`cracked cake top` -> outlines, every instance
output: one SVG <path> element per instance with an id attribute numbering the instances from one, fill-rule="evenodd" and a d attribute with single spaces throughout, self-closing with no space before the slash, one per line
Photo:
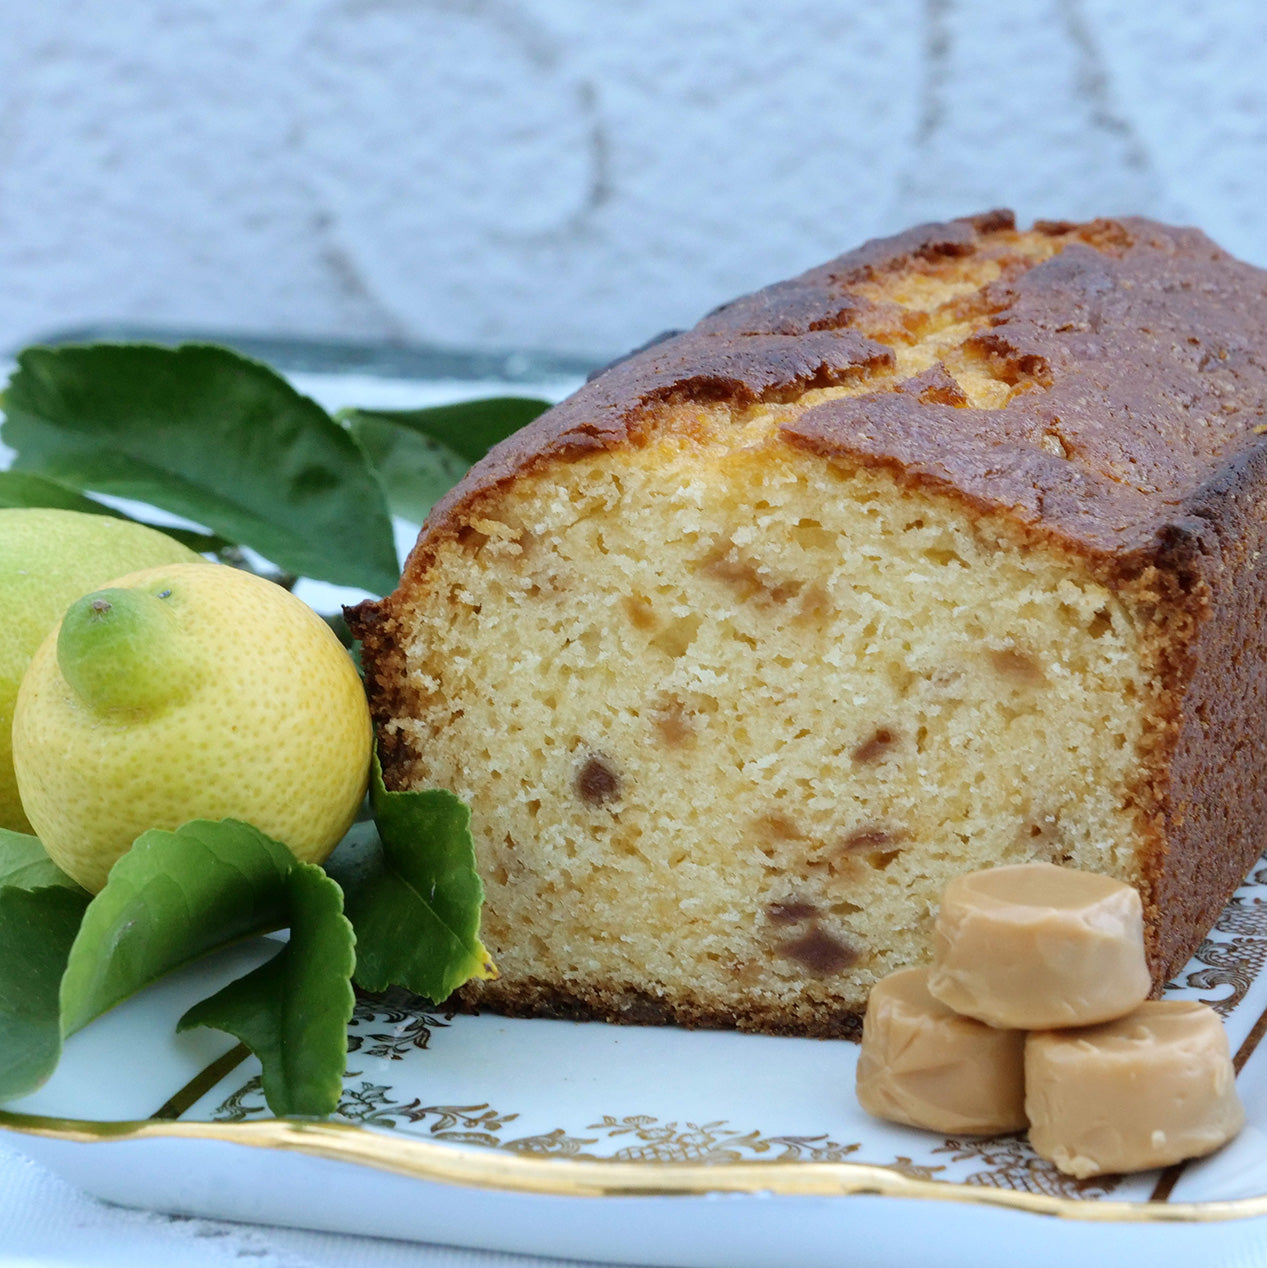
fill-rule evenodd
<path id="1" fill-rule="evenodd" d="M 495 488 L 545 462 L 675 435 L 738 444 L 776 442 L 895 471 L 903 479 L 936 486 L 985 510 L 1006 510 L 1019 524 L 1135 570 L 1170 536 L 1200 536 L 1204 503 L 1246 482 L 1245 464 L 1267 450 L 1267 273 L 1230 257 L 1197 230 L 1170 228 L 1142 218 L 1045 223 L 1019 231 L 1010 212 L 992 212 L 876 240 L 821 266 L 722 306 L 689 331 L 663 337 L 612 366 L 487 456 L 433 512 L 428 532 L 440 538 L 455 530 L 458 516 Z"/>

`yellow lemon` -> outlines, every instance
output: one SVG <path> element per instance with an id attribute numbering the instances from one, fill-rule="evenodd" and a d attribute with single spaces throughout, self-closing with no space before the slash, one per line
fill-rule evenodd
<path id="1" fill-rule="evenodd" d="M 133 522 L 100 515 L 44 508 L 0 508 L 0 598 L 5 614 L 0 626 L 0 827 L 28 833 L 32 830 L 20 803 L 12 762 L 10 732 L 17 689 L 34 652 L 74 599 L 124 573 L 165 563 L 200 561 L 200 556 L 163 533 Z"/>
<path id="2" fill-rule="evenodd" d="M 174 828 L 193 818 L 245 820 L 284 843 L 302 860 L 320 863 L 349 828 L 367 787 L 372 730 L 363 688 L 351 659 L 327 624 L 302 602 L 274 583 L 230 567 L 204 564 L 157 567 L 128 575 L 76 601 L 34 655 L 19 692 L 13 727 L 14 763 L 26 813 L 52 859 L 88 890 L 100 890 L 113 864 L 147 828 Z"/>

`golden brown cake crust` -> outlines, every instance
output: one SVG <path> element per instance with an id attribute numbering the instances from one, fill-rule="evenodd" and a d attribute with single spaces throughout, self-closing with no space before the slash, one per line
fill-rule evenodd
<path id="1" fill-rule="evenodd" d="M 1009 212 L 994 212 L 877 240 L 816 269 L 728 304 L 685 333 L 665 338 L 617 363 L 487 456 L 435 509 L 406 567 L 402 592 L 423 575 L 440 544 L 468 533 L 470 518 L 520 476 L 549 464 L 647 442 L 664 407 L 685 401 L 747 405 L 796 399 L 813 388 L 855 383 L 864 390 L 793 413 L 781 431 L 787 444 L 830 460 L 883 468 L 904 482 L 935 489 L 984 515 L 1006 519 L 1020 537 L 1059 545 L 1114 590 L 1130 591 L 1141 612 L 1155 611 L 1168 636 L 1154 649 L 1161 690 L 1151 747 L 1134 792 L 1147 854 L 1143 892 L 1157 985 L 1189 957 L 1236 883 L 1267 843 L 1267 786 L 1261 756 L 1267 745 L 1267 558 L 1267 274 L 1228 256 L 1200 233 L 1134 218 L 1085 224 L 1043 223 L 1019 232 Z M 961 351 L 1010 392 L 1006 409 L 972 409 L 957 381 L 939 364 L 905 378 L 895 372 L 895 348 L 920 334 L 917 315 L 886 295 L 887 278 L 976 259 L 994 262 L 998 278 L 960 301 L 978 328 Z M 348 612 L 362 647 L 387 786 L 397 787 L 412 756 L 382 723 L 401 713 L 403 664 L 391 598 Z M 687 1023 L 744 1024 L 743 1019 L 693 1017 L 689 1007 L 630 1000 L 628 1010 L 538 985 L 494 991 L 503 1010 Z M 853 1023 L 829 1017 L 815 1033 L 840 1033 Z"/>
<path id="2" fill-rule="evenodd" d="M 1018 394 L 1006 411 L 968 411 L 946 402 L 936 380 L 883 384 L 877 391 L 813 407 L 788 426 L 786 438 L 815 452 L 865 457 L 1009 514 L 1118 560 L 1118 567 L 1140 566 L 1166 534 L 1201 532 L 1186 506 L 1267 445 L 1256 429 L 1267 409 L 1267 273 L 1232 258 L 1199 232 L 1130 218 L 1079 225 L 1041 222 L 1028 232 L 1057 240 L 1059 253 L 1011 278 L 1005 274 L 972 302 L 988 317 L 989 330 L 971 343 L 1005 381 L 1044 389 Z M 692 330 L 658 342 L 613 366 L 489 454 L 435 509 L 420 549 L 459 522 L 458 510 L 503 482 L 541 463 L 634 442 L 659 405 L 674 400 L 774 401 L 813 388 L 868 377 L 893 366 L 893 349 L 853 329 L 881 306 L 858 291 L 900 268 L 1006 248 L 1018 235 L 1011 213 L 994 212 L 877 240 L 818 268 L 723 306 Z"/>

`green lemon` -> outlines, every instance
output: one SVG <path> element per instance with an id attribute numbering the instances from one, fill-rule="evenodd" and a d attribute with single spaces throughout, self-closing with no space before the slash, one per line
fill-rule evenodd
<path id="1" fill-rule="evenodd" d="M 270 581 L 228 566 L 199 563 L 157 567 L 122 577 L 76 601 L 33 656 L 19 692 L 13 722 L 13 758 L 24 807 L 50 858 L 85 888 L 100 890 L 112 865 L 147 828 L 173 829 L 193 818 L 247 820 L 307 862 L 321 862 L 349 828 L 365 795 L 371 755 L 371 721 L 362 683 L 351 658 L 325 621 L 292 594 Z"/>
<path id="2" fill-rule="evenodd" d="M 20 803 L 13 770 L 10 734 L 15 698 L 32 654 L 74 600 L 122 574 L 164 563 L 201 561 L 201 557 L 165 534 L 136 523 L 107 516 L 44 508 L 0 508 L 0 601 L 6 613 L 0 624 L 0 827 L 28 833 L 33 831 Z"/>

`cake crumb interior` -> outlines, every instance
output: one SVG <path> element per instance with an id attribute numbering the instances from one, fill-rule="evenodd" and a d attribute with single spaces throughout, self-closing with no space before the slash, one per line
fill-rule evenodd
<path id="1" fill-rule="evenodd" d="M 561 963 L 574 981 L 645 989 L 685 979 L 693 995 L 733 1009 L 754 992 L 807 1007 L 838 999 L 840 971 L 849 969 L 855 1002 L 878 975 L 919 958 L 941 887 L 965 867 L 1040 859 L 1096 868 L 1119 842 L 1118 871 L 1130 870 L 1133 832 L 1126 790 L 1138 745 L 1142 671 L 1129 616 L 1113 593 L 1050 556 L 997 540 L 988 527 L 938 500 L 897 489 L 880 473 L 842 470 L 788 450 L 775 462 L 762 446 L 689 453 L 669 443 L 570 466 L 567 481 L 529 482 L 509 499 L 510 520 L 533 528 L 487 539 L 474 556 L 455 548 L 443 603 L 412 616 L 417 641 L 406 651 L 422 691 L 407 739 L 425 759 L 427 782 L 450 788 L 471 804 L 488 902 L 484 937 L 505 975 L 549 979 Z M 522 933 L 549 929 L 550 945 Z"/>
<path id="2" fill-rule="evenodd" d="M 812 1031 L 825 1010 L 860 1010 L 875 979 L 924 957 L 939 892 L 953 874 L 995 864 L 1043 859 L 1134 878 L 1136 830 L 1130 780 L 1138 766 L 1144 701 L 1151 687 L 1132 613 L 1121 599 L 1060 551 L 1020 540 L 1003 522 L 868 467 L 808 455 L 780 439 L 784 421 L 828 396 L 884 389 L 875 378 L 774 404 L 666 408 L 651 440 L 523 475 L 472 523 L 476 534 L 440 546 L 426 585 L 399 614 L 413 700 L 389 725 L 417 758 L 413 779 L 450 788 L 469 803 L 487 900 L 483 937 L 507 982 L 560 984 L 583 1000 L 659 997 L 751 1026 L 790 1014 Z M 915 314 L 886 332 L 898 358 L 893 383 L 941 362 L 977 408 L 1000 408 L 1031 383 L 1004 380 L 969 347 L 986 320 L 982 286 L 1008 269 L 1053 253 L 1052 240 L 1017 236 L 998 260 L 950 261 L 877 286 L 888 304 Z"/>

